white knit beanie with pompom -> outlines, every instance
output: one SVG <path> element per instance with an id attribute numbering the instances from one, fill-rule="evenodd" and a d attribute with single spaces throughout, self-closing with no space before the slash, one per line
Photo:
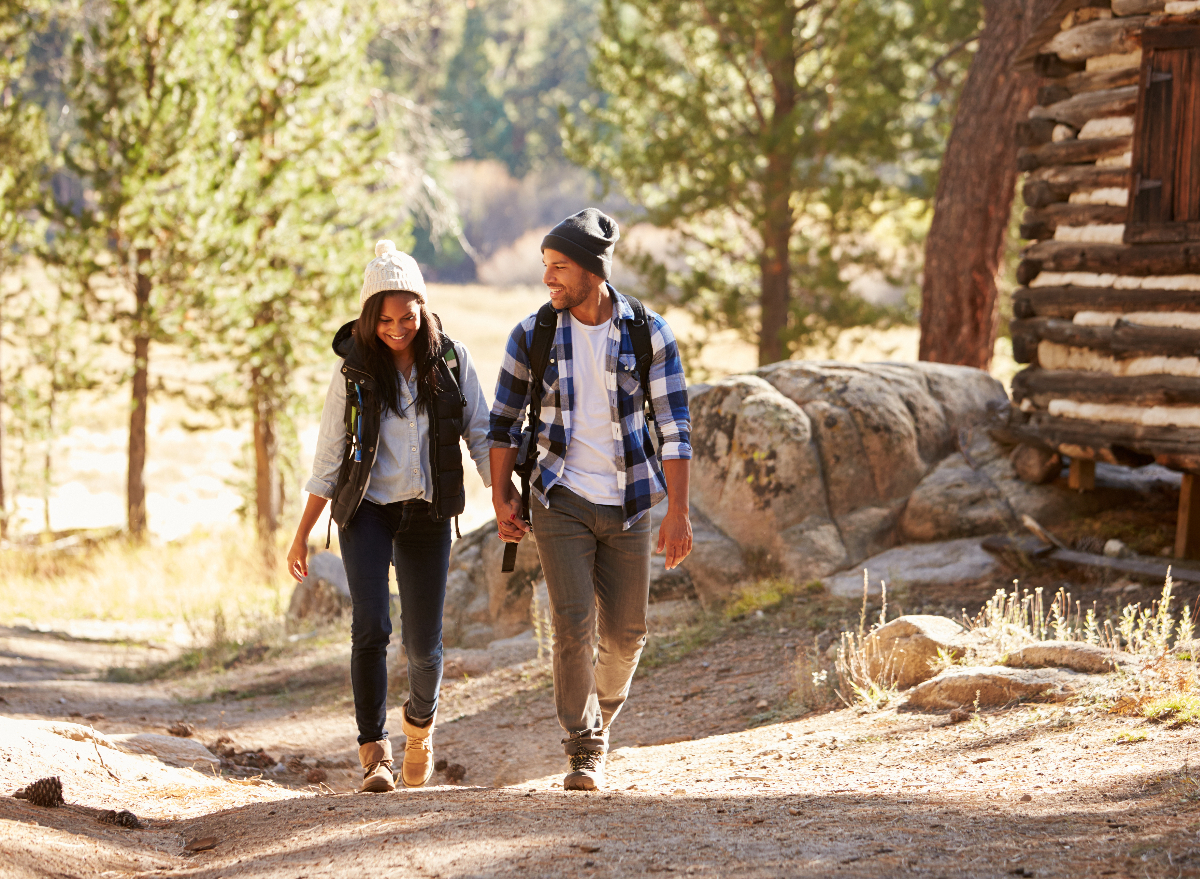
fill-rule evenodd
<path id="1" fill-rule="evenodd" d="M 367 265 L 364 274 L 364 281 L 360 297 L 360 308 L 374 294 L 383 291 L 398 291 L 415 293 L 422 304 L 427 301 L 425 284 L 420 269 L 412 256 L 397 250 L 395 244 L 389 240 L 380 240 L 375 247 L 376 258 Z"/>

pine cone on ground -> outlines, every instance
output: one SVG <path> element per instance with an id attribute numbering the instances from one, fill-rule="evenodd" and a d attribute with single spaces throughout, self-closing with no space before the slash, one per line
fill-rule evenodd
<path id="1" fill-rule="evenodd" d="M 132 829 L 142 829 L 143 825 L 141 821 L 132 812 L 125 810 L 118 811 L 110 810 L 105 810 L 96 818 L 99 822 Z"/>
<path id="2" fill-rule="evenodd" d="M 35 805 L 46 807 L 56 807 L 64 804 L 61 780 L 57 777 L 48 777 L 35 782 L 13 794 L 15 798 L 25 799 Z"/>

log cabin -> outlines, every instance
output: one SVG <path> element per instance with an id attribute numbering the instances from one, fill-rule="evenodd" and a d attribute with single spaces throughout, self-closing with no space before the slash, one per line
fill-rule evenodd
<path id="1" fill-rule="evenodd" d="M 1018 268 L 1011 327 L 1015 360 L 1029 365 L 1013 378 L 1014 421 L 1012 431 L 1020 441 L 1060 452 L 1070 458 L 1072 487 L 1090 488 L 1096 460 L 1134 466 L 1155 462 L 1184 472 L 1175 549 L 1177 557 L 1200 558 L 1200 274 L 1200 0 L 1063 0 L 1017 55 L 1017 66 L 1043 77 L 1035 106 L 1018 128 L 1019 169 L 1026 172 L 1021 236 L 1030 240 Z"/>

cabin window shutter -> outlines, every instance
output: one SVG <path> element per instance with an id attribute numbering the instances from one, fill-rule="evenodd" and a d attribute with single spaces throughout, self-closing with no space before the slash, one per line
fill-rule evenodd
<path id="1" fill-rule="evenodd" d="M 1133 144 L 1132 168 L 1125 240 L 1132 243 L 1200 240 L 1200 26 L 1172 27 L 1147 28 L 1142 32 L 1143 58 Z"/>

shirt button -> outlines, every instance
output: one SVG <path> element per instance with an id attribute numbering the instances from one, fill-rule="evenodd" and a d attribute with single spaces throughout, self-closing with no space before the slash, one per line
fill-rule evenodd
<path id="1" fill-rule="evenodd" d="M 410 427 L 415 427 L 415 424 L 412 422 L 410 422 Z"/>
<path id="2" fill-rule="evenodd" d="M 416 447 L 412 447 L 411 450 L 411 451 L 415 452 L 417 451 Z"/>

